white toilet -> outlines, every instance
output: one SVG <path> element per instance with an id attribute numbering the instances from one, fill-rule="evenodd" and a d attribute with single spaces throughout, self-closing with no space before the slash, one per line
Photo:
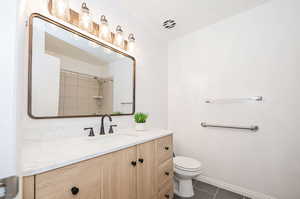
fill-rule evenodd
<path id="1" fill-rule="evenodd" d="M 177 196 L 184 197 L 191 197 L 195 194 L 194 193 L 192 182 L 192 179 L 200 174 L 201 174 L 202 165 L 199 161 L 192 158 L 185 157 L 181 156 L 176 156 L 174 159 L 174 192 Z"/>

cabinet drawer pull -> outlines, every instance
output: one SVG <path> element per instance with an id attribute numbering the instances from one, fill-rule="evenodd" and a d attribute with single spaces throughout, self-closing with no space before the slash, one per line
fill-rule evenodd
<path id="1" fill-rule="evenodd" d="M 169 194 L 165 194 L 165 198 L 170 198 L 170 195 Z"/>
<path id="2" fill-rule="evenodd" d="M 131 163 L 133 167 L 134 166 L 135 167 L 137 163 L 136 161 L 132 161 Z"/>
<path id="3" fill-rule="evenodd" d="M 165 175 L 168 176 L 171 174 L 169 172 L 165 172 Z"/>
<path id="4" fill-rule="evenodd" d="M 71 188 L 71 192 L 73 195 L 77 195 L 79 192 L 79 188 L 75 187 L 73 187 Z"/>
<path id="5" fill-rule="evenodd" d="M 163 149 L 168 150 L 169 150 L 169 147 L 167 146 Z"/>
<path id="6" fill-rule="evenodd" d="M 138 160 L 141 164 L 142 162 L 143 164 L 144 160 L 143 158 L 139 158 Z"/>

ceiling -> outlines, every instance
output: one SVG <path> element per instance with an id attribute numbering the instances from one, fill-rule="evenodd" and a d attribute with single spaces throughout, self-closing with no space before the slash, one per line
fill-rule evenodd
<path id="1" fill-rule="evenodd" d="M 248 10 L 266 2 L 267 0 L 147 0 L 149 1 L 141 0 L 118 0 L 118 7 L 121 7 L 133 16 L 139 18 L 139 21 L 143 23 L 149 30 L 153 30 L 157 35 L 166 39 L 171 40 L 185 34 L 215 23 L 226 18 Z M 175 28 L 170 30 L 164 29 L 161 24 L 168 19 L 174 19 L 177 24 Z"/>

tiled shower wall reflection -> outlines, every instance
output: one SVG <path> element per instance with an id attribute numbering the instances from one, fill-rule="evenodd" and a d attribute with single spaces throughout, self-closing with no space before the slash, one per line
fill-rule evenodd
<path id="1" fill-rule="evenodd" d="M 84 74 L 72 72 L 71 71 L 61 70 L 60 86 L 59 109 L 59 116 L 85 115 L 91 115 L 107 113 L 112 113 L 113 86 L 113 82 L 111 79 L 110 81 L 92 76 Z"/>

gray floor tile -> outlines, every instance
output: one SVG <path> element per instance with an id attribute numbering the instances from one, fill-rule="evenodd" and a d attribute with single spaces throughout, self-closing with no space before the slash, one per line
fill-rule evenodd
<path id="1" fill-rule="evenodd" d="M 194 189 L 202 191 L 207 193 L 213 195 L 215 194 L 218 188 L 212 185 L 199 181 L 193 180 L 193 183 Z"/>
<path id="2" fill-rule="evenodd" d="M 240 195 L 223 189 L 220 189 L 218 192 L 217 197 L 216 195 L 216 199 L 243 199 L 243 196 Z"/>
<path id="3" fill-rule="evenodd" d="M 174 199 L 213 199 L 213 195 L 209 194 L 208 193 L 197 190 L 195 190 L 195 195 L 193 197 L 187 198 L 182 198 L 178 196 L 174 195 Z"/>
<path id="4" fill-rule="evenodd" d="M 193 183 L 195 194 L 193 197 L 187 198 L 182 198 L 175 195 L 174 194 L 174 199 L 252 199 L 247 197 L 222 189 L 221 189 L 212 185 L 199 181 L 194 181 L 193 179 Z"/>

